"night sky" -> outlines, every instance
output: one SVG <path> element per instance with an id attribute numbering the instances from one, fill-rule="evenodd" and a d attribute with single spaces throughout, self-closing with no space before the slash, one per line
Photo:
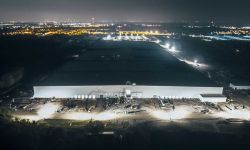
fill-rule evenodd
<path id="1" fill-rule="evenodd" d="M 80 21 L 84 22 L 89 21 L 91 17 L 95 17 L 97 21 L 135 21 L 152 22 L 157 21 L 168 22 L 191 21 L 212 21 L 223 23 L 229 23 L 250 24 L 250 0 L 0 0 L 0 21 Z"/>

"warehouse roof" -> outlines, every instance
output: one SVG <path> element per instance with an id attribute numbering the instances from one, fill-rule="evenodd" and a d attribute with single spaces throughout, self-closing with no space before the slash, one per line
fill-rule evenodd
<path id="1" fill-rule="evenodd" d="M 90 85 L 124 85 L 127 83 L 135 83 L 138 85 L 152 85 L 183 86 L 217 86 L 213 82 L 198 71 L 194 69 L 190 66 L 180 61 L 156 44 L 144 42 L 128 42 L 122 41 L 122 42 L 98 41 L 90 48 L 81 54 L 79 58 L 66 64 L 53 73 L 46 79 L 37 84 L 39 85 L 54 86 Z"/>

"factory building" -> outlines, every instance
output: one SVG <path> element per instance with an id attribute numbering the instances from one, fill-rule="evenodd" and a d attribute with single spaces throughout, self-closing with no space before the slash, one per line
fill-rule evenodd
<path id="1" fill-rule="evenodd" d="M 214 95 L 209 99 L 214 99 L 217 97 L 221 98 L 223 88 L 219 87 L 195 87 L 173 86 L 147 86 L 127 85 L 106 85 L 102 86 L 34 86 L 34 93 L 35 93 L 34 97 L 39 98 L 73 98 L 80 99 L 105 98 L 110 97 L 123 96 L 137 98 L 159 98 L 157 97 L 170 99 L 193 98 L 200 98 L 201 94 L 203 95 Z M 202 99 L 203 100 L 206 98 Z"/>
<path id="2" fill-rule="evenodd" d="M 90 99 L 110 97 L 123 96 L 137 98 L 166 98 L 170 99 L 193 98 L 198 98 L 204 101 L 218 102 L 225 101 L 225 99 L 221 99 L 223 88 L 218 86 L 204 75 L 184 62 L 180 61 L 170 54 L 157 44 L 142 41 L 138 42 L 118 41 L 114 42 L 108 41 L 98 41 L 88 50 L 81 54 L 79 58 L 64 65 L 44 80 L 38 83 L 34 87 L 34 98 L 59 98 Z M 214 95 L 209 98 L 205 98 L 204 95 Z"/>

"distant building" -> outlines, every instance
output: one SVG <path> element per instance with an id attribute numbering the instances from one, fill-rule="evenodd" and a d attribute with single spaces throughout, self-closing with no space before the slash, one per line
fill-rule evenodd
<path id="1" fill-rule="evenodd" d="M 233 88 L 231 89 L 240 90 L 249 90 L 250 88 L 250 84 L 249 86 L 245 85 L 236 85 L 232 83 L 230 83 L 229 87 Z"/>

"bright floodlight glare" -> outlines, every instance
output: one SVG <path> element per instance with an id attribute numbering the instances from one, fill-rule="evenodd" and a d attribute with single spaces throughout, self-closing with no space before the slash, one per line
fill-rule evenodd
<path id="1" fill-rule="evenodd" d="M 179 52 L 175 49 L 177 48 L 173 46 L 168 50 L 171 52 Z"/>
<path id="2" fill-rule="evenodd" d="M 110 40 L 111 39 L 111 35 L 107 35 L 107 39 Z"/>
<path id="3" fill-rule="evenodd" d="M 153 111 L 153 116 L 159 119 L 164 120 L 175 120 L 182 119 L 186 118 L 189 114 L 189 112 L 184 109 L 177 109 L 179 110 L 170 111 L 166 112 L 168 111 L 156 110 L 158 111 Z"/>
<path id="4" fill-rule="evenodd" d="M 79 120 L 83 121 L 86 120 L 92 120 L 90 119 L 101 121 L 111 120 L 116 118 L 117 116 L 116 114 L 109 112 L 104 112 L 97 114 L 82 112 L 69 112 L 71 113 L 67 113 L 63 114 L 61 118 L 64 119 L 75 120 Z"/>
<path id="5" fill-rule="evenodd" d="M 114 119 L 118 116 L 117 115 L 113 113 L 109 112 L 102 112 L 104 113 L 96 114 L 93 119 L 95 120 L 104 121 Z"/>
<path id="6" fill-rule="evenodd" d="M 237 119 L 250 120 L 250 111 L 248 110 L 229 110 L 231 111 L 226 111 L 215 113 L 214 116 L 217 117 L 228 119 Z"/>
<path id="7" fill-rule="evenodd" d="M 170 114 L 171 119 L 183 119 L 187 117 L 189 113 L 188 111 L 180 109 L 178 111 L 178 109 L 174 111 L 169 112 L 171 113 Z"/>
<path id="8" fill-rule="evenodd" d="M 191 61 L 183 59 L 178 59 L 188 64 L 193 66 L 194 67 L 201 69 L 206 69 L 210 67 L 209 65 L 202 63 L 198 63 L 198 60 L 194 61 L 196 60 Z"/>
<path id="9" fill-rule="evenodd" d="M 170 46 L 169 42 L 168 44 L 167 42 L 165 45 L 166 48 L 169 48 Z"/>
<path id="10" fill-rule="evenodd" d="M 77 120 L 83 120 L 81 121 L 85 120 L 89 120 L 93 118 L 93 114 L 89 113 L 81 112 L 73 112 L 69 113 L 63 114 L 62 119 Z"/>
<path id="11" fill-rule="evenodd" d="M 153 111 L 153 116 L 159 119 L 165 120 L 169 120 L 170 118 L 169 114 L 166 112 L 158 110 L 159 111 Z"/>
<path id="12" fill-rule="evenodd" d="M 160 40 L 158 39 L 154 42 L 158 44 L 160 43 Z"/>
<path id="13" fill-rule="evenodd" d="M 52 103 L 46 103 L 45 105 L 41 106 L 41 107 L 37 112 L 38 116 L 42 118 L 43 119 L 51 118 L 56 112 L 58 110 L 59 106 L 58 104 Z"/>

